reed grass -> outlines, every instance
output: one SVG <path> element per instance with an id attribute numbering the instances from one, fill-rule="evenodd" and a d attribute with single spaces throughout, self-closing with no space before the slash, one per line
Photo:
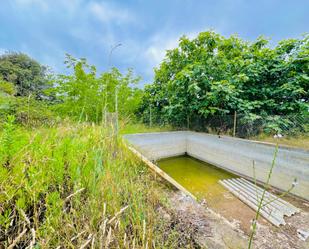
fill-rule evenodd
<path id="1" fill-rule="evenodd" d="M 177 232 L 172 229 L 166 230 L 167 226 L 156 212 L 158 207 L 164 205 L 164 193 L 144 164 L 127 149 L 119 136 L 114 136 L 109 130 L 97 125 L 81 124 L 64 124 L 53 127 L 32 130 L 8 125 L 8 130 L 1 131 L 0 172 L 0 247 L 35 248 L 177 248 Z M 2 146 L 5 142 L 9 147 L 9 152 L 6 146 Z"/>
<path id="2" fill-rule="evenodd" d="M 279 139 L 275 138 L 272 136 L 268 136 L 264 134 L 262 134 L 260 135 L 252 138 L 252 139 L 264 142 L 269 142 L 274 144 L 279 143 L 279 145 L 282 145 L 296 147 L 309 150 L 308 149 L 309 147 L 309 134 L 302 134 L 290 136 L 285 136 Z"/>

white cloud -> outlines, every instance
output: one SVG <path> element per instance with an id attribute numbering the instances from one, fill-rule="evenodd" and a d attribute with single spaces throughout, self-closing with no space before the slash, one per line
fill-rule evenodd
<path id="1" fill-rule="evenodd" d="M 90 2 L 88 6 L 88 8 L 91 14 L 92 14 L 98 19 L 104 23 L 108 23 L 113 22 L 117 24 L 128 22 L 133 22 L 134 18 L 133 14 L 131 13 L 126 9 L 116 8 L 115 6 L 108 4 L 105 2 Z"/>
<path id="2" fill-rule="evenodd" d="M 199 33 L 198 31 L 186 32 L 174 32 L 172 33 L 167 30 L 161 30 L 161 31 L 150 37 L 142 42 L 138 40 L 127 40 L 123 41 L 124 46 L 130 48 L 121 50 L 122 61 L 131 66 L 137 68 L 137 73 L 143 75 L 143 83 L 149 83 L 153 80 L 154 70 L 155 67 L 158 67 L 163 60 L 165 56 L 167 51 L 178 47 L 179 39 L 184 35 L 191 39 L 196 37 Z"/>
<path id="3" fill-rule="evenodd" d="M 150 33 L 151 29 L 147 20 L 142 21 L 143 15 L 139 15 L 139 13 L 128 4 L 121 4 L 120 1 L 96 0 L 12 0 L 16 8 L 29 15 L 35 13 L 36 20 L 41 19 L 46 22 L 45 16 L 55 20 L 55 27 L 60 29 L 59 35 L 65 30 L 67 36 L 70 36 L 71 41 L 76 41 L 77 44 L 71 45 L 63 41 L 62 37 L 58 37 L 52 33 L 53 37 L 50 37 L 48 32 L 40 33 L 33 32 L 30 36 L 41 43 L 42 52 L 39 48 L 25 47 L 21 47 L 22 50 L 38 58 L 44 63 L 51 65 L 57 70 L 62 61 L 64 50 L 78 57 L 82 56 L 91 58 L 98 61 L 101 56 L 99 63 L 107 62 L 111 46 L 120 42 L 124 45 L 113 53 L 112 64 L 123 68 L 128 67 L 136 68 L 139 74 L 143 75 L 146 81 L 151 82 L 153 75 L 153 68 L 158 66 L 163 60 L 167 50 L 178 47 L 179 39 L 182 35 L 186 35 L 191 38 L 195 36 L 199 32 L 193 32 L 189 33 L 182 27 L 174 27 L 170 24 L 166 23 L 154 34 Z M 45 27 L 46 23 L 42 22 L 36 21 L 35 26 L 40 26 Z M 93 54 L 94 49 L 98 50 L 100 56 Z M 137 32 L 141 31 L 141 33 L 130 34 L 130 30 Z M 83 45 L 88 47 L 77 47 Z M 31 10 L 36 8 L 36 12 Z M 50 25 L 50 21 L 46 24 Z"/>
<path id="4" fill-rule="evenodd" d="M 6 49 L 2 48 L 0 48 L 0 55 L 4 54 L 8 51 Z"/>
<path id="5" fill-rule="evenodd" d="M 15 2 L 18 6 L 22 6 L 27 7 L 37 6 L 44 10 L 48 10 L 49 8 L 48 1 L 40 0 L 15 0 Z"/>
<path id="6" fill-rule="evenodd" d="M 178 46 L 179 38 L 180 37 L 168 37 L 170 38 L 160 39 L 156 39 L 152 41 L 147 49 L 146 48 L 145 55 L 146 59 L 147 59 L 153 63 L 150 64 L 156 65 L 160 63 L 163 59 L 165 57 L 166 51 L 177 47 Z"/>
<path id="7" fill-rule="evenodd" d="M 128 9 L 122 8 L 111 3 L 106 1 L 100 1 L 94 0 L 90 1 L 78 0 L 13 0 L 14 4 L 19 8 L 32 8 L 36 7 L 44 11 L 50 11 L 61 8 L 61 11 L 70 14 L 87 15 L 85 16 L 93 17 L 99 20 L 104 23 L 114 23 L 118 24 L 126 22 L 131 22 L 134 20 L 134 16 Z"/>
<path id="8" fill-rule="evenodd" d="M 146 61 L 147 59 L 148 63 L 148 64 L 152 72 L 152 68 L 159 65 L 159 63 L 161 63 L 165 56 L 167 50 L 170 50 L 175 48 L 178 47 L 180 37 L 184 35 L 191 39 L 197 36 L 199 32 L 190 32 L 186 34 L 179 34 L 181 33 L 170 35 L 169 35 L 165 33 L 158 33 L 151 38 L 149 44 L 149 45 L 145 51 L 144 56 Z"/>

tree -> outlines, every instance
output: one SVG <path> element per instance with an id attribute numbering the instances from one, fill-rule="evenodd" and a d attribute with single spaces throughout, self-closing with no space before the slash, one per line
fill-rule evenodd
<path id="1" fill-rule="evenodd" d="M 11 114 L 12 110 L 12 104 L 15 103 L 15 99 L 14 95 L 16 92 L 16 90 L 14 84 L 3 80 L 2 80 L 0 76 L 0 116 L 1 120 L 6 120 L 4 119 L 8 116 L 7 115 Z"/>
<path id="2" fill-rule="evenodd" d="M 98 78 L 95 66 L 92 66 L 87 63 L 86 59 L 76 59 L 69 55 L 67 55 L 66 63 L 68 67 L 73 69 L 73 74 L 69 75 L 58 75 L 54 81 L 54 87 L 52 90 L 60 103 L 55 106 L 58 111 L 64 115 L 72 117 L 81 120 L 85 120 L 97 122 L 101 121 L 105 112 L 115 112 L 115 100 L 117 95 L 119 105 L 118 112 L 121 117 L 134 113 L 139 106 L 142 94 L 142 90 L 138 89 L 136 85 L 139 81 L 139 77 L 134 77 L 132 71 L 130 70 L 124 75 L 120 73 L 118 69 L 114 68 L 107 72 L 102 73 Z"/>
<path id="3" fill-rule="evenodd" d="M 0 75 L 4 81 L 13 83 L 16 87 L 17 92 L 16 93 L 17 96 L 27 96 L 32 92 L 36 97 L 40 97 L 42 93 L 42 90 L 48 87 L 47 72 L 47 68 L 41 65 L 36 61 L 30 58 L 27 54 L 12 52 L 0 56 Z"/>
<path id="4" fill-rule="evenodd" d="M 192 120 L 196 120 L 202 124 L 206 120 L 212 117 L 232 115 L 235 111 L 249 119 L 261 119 L 268 115 L 282 115 L 301 114 L 307 108 L 309 85 L 309 35 L 301 39 L 292 39 L 281 41 L 275 48 L 267 47 L 268 41 L 262 37 L 253 42 L 247 42 L 235 36 L 226 38 L 211 31 L 200 33 L 196 38 L 191 40 L 186 37 L 181 37 L 178 48 L 167 51 L 166 56 L 159 68 L 155 69 L 155 78 L 153 84 L 147 86 L 141 107 L 145 119 L 149 114 L 149 106 L 152 106 L 152 116 L 176 126 L 188 126 Z"/>

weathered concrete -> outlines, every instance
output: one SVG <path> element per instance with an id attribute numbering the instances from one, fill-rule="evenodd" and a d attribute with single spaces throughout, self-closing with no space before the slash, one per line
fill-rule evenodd
<path id="1" fill-rule="evenodd" d="M 254 184 L 242 178 L 233 178 L 229 179 L 221 180 L 218 182 L 226 188 L 255 211 L 259 209 L 260 200 L 264 192 L 264 198 L 260 212 L 263 217 L 276 226 L 285 225 L 286 223 L 283 216 L 290 216 L 296 213 L 300 212 L 300 210 L 289 203 L 278 197 L 273 195 L 266 191 L 265 194 L 263 189 L 258 187 Z"/>
<path id="2" fill-rule="evenodd" d="M 157 133 L 147 133 L 127 135 L 124 136 L 129 142 L 131 144 L 150 160 L 155 161 L 164 158 L 182 155 L 186 154 L 187 148 L 187 132 L 159 132 Z"/>
<path id="3" fill-rule="evenodd" d="M 183 131 L 177 132 L 168 132 L 150 133 L 126 135 L 125 139 L 149 159 L 153 161 L 163 158 L 186 154 L 225 169 L 239 175 L 253 179 L 253 161 L 255 162 L 256 176 L 257 180 L 261 182 L 265 182 L 272 162 L 275 150 L 275 145 L 224 136 L 219 136 L 202 133 Z M 279 147 L 278 153 L 270 184 L 279 189 L 286 191 L 290 188 L 295 178 L 297 178 L 298 183 L 292 191 L 292 193 L 309 201 L 309 151 L 295 148 Z"/>

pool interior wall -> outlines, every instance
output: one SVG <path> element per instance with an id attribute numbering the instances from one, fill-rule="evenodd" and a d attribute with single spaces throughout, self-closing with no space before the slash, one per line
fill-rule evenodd
<path id="1" fill-rule="evenodd" d="M 176 132 L 168 132 L 146 133 L 125 135 L 124 138 L 135 148 L 151 161 L 157 161 L 164 158 L 173 157 L 187 154 L 188 155 L 226 170 L 235 174 L 253 179 L 253 161 L 255 164 L 255 174 L 258 181 L 265 182 L 274 156 L 275 149 L 275 145 L 224 136 L 219 136 L 203 133 L 184 131 L 178 131 Z M 284 191 L 290 189 L 295 178 L 297 178 L 298 183 L 291 193 L 309 201 L 309 150 L 279 147 L 275 165 L 270 184 L 276 188 Z"/>

